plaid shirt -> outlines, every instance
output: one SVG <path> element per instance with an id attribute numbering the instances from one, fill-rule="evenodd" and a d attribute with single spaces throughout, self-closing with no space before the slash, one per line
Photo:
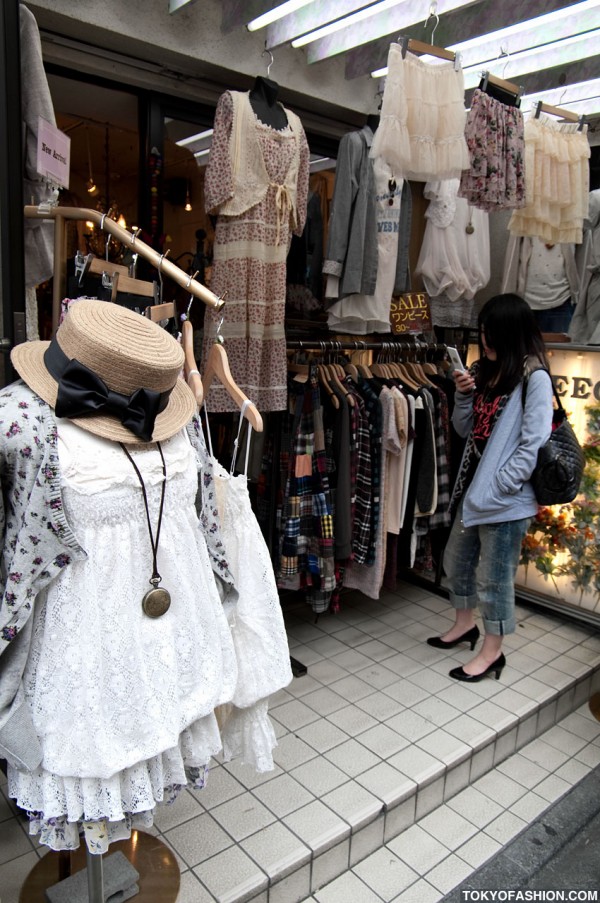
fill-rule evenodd
<path id="1" fill-rule="evenodd" d="M 376 549 L 375 545 L 380 515 L 381 452 L 383 419 L 380 400 L 377 392 L 370 384 L 370 380 L 360 377 L 359 388 L 363 398 L 368 419 L 370 438 L 371 477 L 371 520 L 367 552 L 364 563 L 368 565 L 374 564 L 376 559 Z"/>
<path id="2" fill-rule="evenodd" d="M 450 526 L 451 518 L 449 509 L 450 493 L 450 422 L 447 396 L 443 390 L 438 388 L 430 389 L 435 405 L 435 426 L 438 493 L 436 510 L 428 520 L 428 529 L 433 529 Z"/>
<path id="3" fill-rule="evenodd" d="M 323 424 L 323 414 L 316 375 L 313 369 L 305 386 L 295 384 L 292 388 L 291 402 L 295 405 L 286 483 L 282 503 L 280 525 L 280 553 L 278 582 L 286 584 L 286 578 L 299 575 L 300 588 L 306 589 L 308 600 L 316 613 L 327 610 L 336 582 L 334 568 L 333 516 L 327 469 Z"/>
<path id="4" fill-rule="evenodd" d="M 353 442 L 353 449 L 354 453 L 352 458 L 354 489 L 352 514 L 353 518 L 352 559 L 359 564 L 364 564 L 367 560 L 371 531 L 372 509 L 372 465 L 371 436 L 369 420 L 365 403 L 362 396 L 355 387 L 352 392 L 355 402 L 354 411 L 356 424 Z"/>

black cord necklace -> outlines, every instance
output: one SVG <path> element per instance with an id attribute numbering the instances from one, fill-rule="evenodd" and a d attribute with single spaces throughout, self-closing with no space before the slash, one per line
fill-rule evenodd
<path id="1" fill-rule="evenodd" d="M 162 579 L 157 568 L 157 554 L 163 511 L 167 476 L 166 465 L 160 442 L 156 442 L 161 457 L 163 472 L 163 478 L 158 519 L 155 539 L 152 529 L 146 488 L 141 474 L 131 455 L 123 443 L 119 443 L 134 468 L 141 486 L 147 518 L 148 527 L 153 555 L 153 572 L 149 581 L 153 588 L 144 595 L 142 602 L 142 607 L 145 614 L 152 618 L 158 618 L 167 612 L 171 603 L 170 593 L 159 585 Z"/>

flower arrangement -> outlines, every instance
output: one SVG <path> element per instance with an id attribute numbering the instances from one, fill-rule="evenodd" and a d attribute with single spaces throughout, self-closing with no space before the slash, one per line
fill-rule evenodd
<path id="1" fill-rule="evenodd" d="M 600 474 L 600 405 L 591 405 L 586 410 L 588 437 L 583 447 L 586 460 L 586 465 L 579 494 L 573 502 L 565 505 L 539 508 L 537 515 L 533 520 L 523 542 L 520 563 L 527 567 L 532 565 L 558 588 L 556 581 L 558 577 L 569 577 L 573 587 L 581 592 L 592 592 L 600 599 L 600 502 L 597 497 L 598 481 Z"/>

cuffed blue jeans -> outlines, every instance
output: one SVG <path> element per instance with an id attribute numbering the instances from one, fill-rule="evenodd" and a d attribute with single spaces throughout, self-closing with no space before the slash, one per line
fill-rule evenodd
<path id="1" fill-rule="evenodd" d="M 455 609 L 470 609 L 479 608 L 486 633 L 501 636 L 516 631 L 514 582 L 519 560 L 522 541 L 530 522 L 530 518 L 493 524 L 485 524 L 466 528 L 462 522 L 462 503 L 461 499 L 444 553 L 444 568 L 450 593 L 450 602 Z"/>

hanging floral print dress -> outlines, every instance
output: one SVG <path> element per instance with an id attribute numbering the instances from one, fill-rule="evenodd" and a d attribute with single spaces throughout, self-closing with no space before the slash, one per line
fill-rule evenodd
<path id="1" fill-rule="evenodd" d="M 252 109 L 248 93 L 227 92 L 219 99 L 215 116 L 213 141 L 205 178 L 205 204 L 207 211 L 218 214 L 215 233 L 212 291 L 219 296 L 225 293 L 225 305 L 222 311 L 206 310 L 203 363 L 223 316 L 221 331 L 233 378 L 242 391 L 263 411 L 284 410 L 287 399 L 286 350 L 284 324 L 286 285 L 286 260 L 292 233 L 301 235 L 305 224 L 309 169 L 309 152 L 306 137 L 297 117 L 285 110 L 289 122 L 285 129 L 277 130 L 261 122 Z M 263 198 L 243 212 L 231 215 L 225 212 L 236 190 L 231 147 L 235 109 L 243 111 L 245 133 L 240 136 L 243 147 L 259 145 L 261 159 L 245 180 L 236 184 L 251 198 L 268 185 Z M 237 405 L 219 384 L 210 387 L 208 406 L 211 411 L 237 411 Z M 298 174 L 290 191 L 290 172 Z"/>

